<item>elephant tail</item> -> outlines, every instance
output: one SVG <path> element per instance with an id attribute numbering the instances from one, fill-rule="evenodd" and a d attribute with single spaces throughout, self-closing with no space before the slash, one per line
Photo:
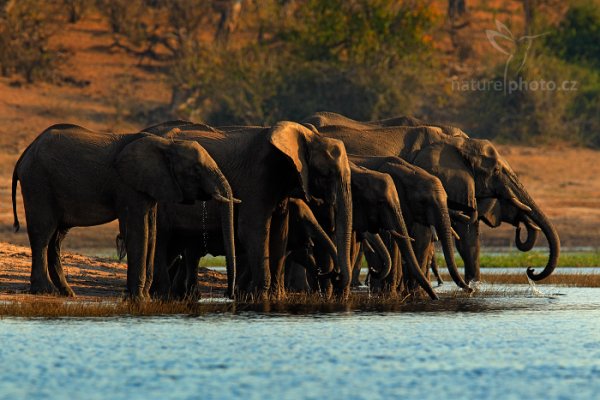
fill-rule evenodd
<path id="1" fill-rule="evenodd" d="M 20 225 L 18 218 L 16 198 L 16 194 L 17 184 L 19 180 L 18 169 L 25 155 L 41 135 L 40 135 L 26 148 L 20 156 L 16 163 L 13 171 L 12 180 L 12 205 L 14 222 L 13 223 L 13 228 L 15 233 L 19 231 Z"/>
<path id="2" fill-rule="evenodd" d="M 12 205 L 14 221 L 13 225 L 14 231 L 15 233 L 19 231 L 20 227 L 20 224 L 18 219 L 16 199 L 16 193 L 18 178 L 17 172 L 17 168 L 19 164 L 20 158 L 14 169 L 12 179 Z"/>

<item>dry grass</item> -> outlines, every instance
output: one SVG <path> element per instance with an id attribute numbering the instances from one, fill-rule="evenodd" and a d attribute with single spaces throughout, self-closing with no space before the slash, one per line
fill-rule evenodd
<path id="1" fill-rule="evenodd" d="M 127 316 L 160 316 L 177 315 L 194 316 L 218 313 L 242 314 L 248 312 L 281 315 L 309 315 L 329 313 L 370 312 L 481 312 L 494 311 L 508 307 L 527 307 L 526 303 L 483 302 L 483 299 L 512 299 L 540 296 L 534 287 L 513 284 L 528 283 L 508 274 L 500 274 L 500 280 L 497 275 L 486 277 L 486 284 L 481 286 L 473 293 L 469 294 L 457 288 L 440 293 L 440 300 L 434 301 L 420 295 L 402 297 L 398 296 L 372 295 L 365 291 L 352 292 L 348 300 L 344 301 L 337 298 L 328 299 L 318 294 L 289 294 L 282 300 L 254 300 L 249 298 L 235 301 L 214 297 L 205 297 L 200 301 L 153 301 L 137 303 L 115 297 L 83 300 L 67 299 L 55 296 L 34 296 L 26 295 L 14 296 L 9 300 L 0 301 L 0 319 L 5 317 L 40 318 L 57 318 L 64 317 L 89 318 Z M 551 283 L 555 285 L 571 286 L 599 287 L 600 277 L 582 275 L 565 275 L 563 280 Z"/>

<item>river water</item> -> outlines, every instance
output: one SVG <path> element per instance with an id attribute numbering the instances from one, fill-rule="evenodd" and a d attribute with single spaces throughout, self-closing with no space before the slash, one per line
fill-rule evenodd
<path id="1" fill-rule="evenodd" d="M 413 305 L 400 311 L 354 311 L 304 314 L 256 312 L 218 313 L 200 316 L 128 317 L 93 319 L 32 319 L 4 318 L 0 320 L 0 398 L 50 398 L 77 399 L 252 398 L 340 398 L 467 399 L 502 398 L 510 399 L 537 398 L 549 399 L 596 398 L 600 392 L 600 289 L 545 287 L 542 294 L 522 289 L 484 298 L 452 299 Z"/>

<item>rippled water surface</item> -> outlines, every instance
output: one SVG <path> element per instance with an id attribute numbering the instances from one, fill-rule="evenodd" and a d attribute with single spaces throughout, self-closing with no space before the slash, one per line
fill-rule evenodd
<path id="1" fill-rule="evenodd" d="M 414 307 L 402 312 L 358 312 L 300 315 L 249 312 L 199 316 L 92 319 L 28 319 L 6 318 L 0 320 L 0 398 L 104 398 L 119 399 L 144 398 L 412 398 L 416 399 L 465 398 L 597 398 L 600 388 L 600 290 L 589 288 L 546 288 L 542 297 L 523 295 L 458 300 L 463 304 L 449 308 L 438 306 Z"/>

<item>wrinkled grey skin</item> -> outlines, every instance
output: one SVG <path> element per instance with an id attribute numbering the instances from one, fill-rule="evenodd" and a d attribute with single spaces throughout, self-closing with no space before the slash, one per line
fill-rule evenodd
<path id="1" fill-rule="evenodd" d="M 394 182 L 406 220 L 410 236 L 415 240 L 413 247 L 423 273 L 427 273 L 427 259 L 431 241 L 431 226 L 437 230 L 450 275 L 458 286 L 464 289 L 469 290 L 467 285 L 459 274 L 454 257 L 454 240 L 452 232 L 450 214 L 447 204 L 447 195 L 439 179 L 423 170 L 397 157 L 355 156 L 350 156 L 351 161 L 368 168 L 388 174 Z M 411 273 L 403 274 L 403 279 L 407 281 L 411 279 Z M 414 286 L 406 281 L 407 287 Z M 373 277 L 373 283 L 377 277 Z"/>
<path id="2" fill-rule="evenodd" d="M 237 210 L 237 238 L 239 243 L 240 271 L 238 283 L 243 292 L 264 297 L 270 294 L 279 299 L 284 293 L 283 270 L 286 248 L 288 216 L 286 209 L 280 209 L 281 202 L 290 197 L 307 198 L 314 196 L 333 206 L 335 217 L 334 225 L 337 233 L 334 242 L 338 251 L 337 262 L 340 278 L 336 289 L 343 298 L 349 294 L 350 277 L 349 257 L 352 209 L 350 189 L 350 171 L 343 142 L 326 138 L 302 125 L 284 121 L 272 127 L 238 127 L 225 131 L 193 123 L 175 121 L 144 129 L 153 134 L 198 142 L 209 151 L 218 163 L 231 185 L 234 195 L 242 201 Z M 173 256 L 183 252 L 176 247 L 187 247 L 186 241 L 195 238 L 207 243 L 198 249 L 195 259 L 207 253 L 215 255 L 222 254 L 222 246 L 215 234 L 220 228 L 213 209 L 209 206 L 204 210 L 199 206 L 166 205 L 159 213 L 154 292 L 162 296 L 168 295 L 171 286 L 167 268 Z"/>
<path id="3" fill-rule="evenodd" d="M 469 222 L 454 221 L 454 227 L 460 238 L 457 242 L 457 247 L 465 262 L 466 282 L 479 279 L 479 247 L 478 204 L 485 199 L 494 198 L 511 205 L 519 211 L 519 218 L 522 222 L 527 221 L 529 236 L 521 247 L 525 249 L 531 246 L 533 232 L 538 226 L 548 241 L 550 250 L 548 263 L 539 274 L 529 267 L 526 274 L 533 280 L 540 280 L 550 275 L 557 265 L 560 251 L 560 241 L 554 226 L 528 193 L 506 161 L 498 153 L 494 146 L 488 140 L 470 139 L 465 135 L 453 136 L 445 133 L 441 128 L 424 126 L 412 127 L 396 126 L 388 127 L 331 125 L 318 127 L 324 135 L 344 141 L 348 152 L 363 155 L 398 156 L 413 164 L 421 167 L 440 179 L 448 195 L 448 203 L 450 208 L 462 211 L 470 217 Z M 319 123 L 319 119 L 310 116 L 306 121 Z"/>
<path id="4" fill-rule="evenodd" d="M 229 204 L 233 201 L 231 188 L 211 156 L 199 144 L 182 141 L 171 141 L 143 133 L 123 135 L 96 132 L 74 125 L 63 124 L 51 126 L 38 136 L 19 158 L 13 173 L 12 193 L 15 230 L 19 229 L 16 207 L 16 185 L 20 181 L 27 222 L 27 228 L 32 251 L 31 293 L 52 293 L 57 289 L 62 295 L 74 295 L 64 276 L 60 259 L 61 243 L 70 228 L 103 224 L 118 218 L 128 255 L 127 286 L 128 295 L 135 299 L 146 298 L 152 281 L 156 228 L 156 201 L 171 202 L 218 199 Z M 232 252 L 227 254 L 231 272 L 235 274 L 235 260 Z M 233 210 L 226 212 L 226 219 L 233 221 Z M 233 234 L 230 245 L 233 250 Z"/>
<path id="5" fill-rule="evenodd" d="M 354 236 L 353 243 L 352 260 L 356 259 L 359 252 L 359 244 L 364 238 L 375 247 L 378 255 L 384 262 L 378 264 L 378 268 L 372 270 L 371 274 L 379 279 L 386 278 L 392 266 L 390 256 L 381 242 L 381 238 L 377 234 L 381 232 L 392 232 L 395 244 L 401 249 L 407 265 L 417 285 L 424 289 L 431 298 L 437 299 L 437 296 L 421 270 L 420 265 L 415 255 L 396 188 L 393 180 L 388 174 L 351 164 L 352 181 L 353 225 Z M 326 208 L 317 207 L 316 216 L 326 229 L 329 225 L 327 218 L 328 212 Z M 391 287 L 391 294 L 395 295 L 395 287 Z M 317 247 L 316 256 L 320 253 Z"/>

